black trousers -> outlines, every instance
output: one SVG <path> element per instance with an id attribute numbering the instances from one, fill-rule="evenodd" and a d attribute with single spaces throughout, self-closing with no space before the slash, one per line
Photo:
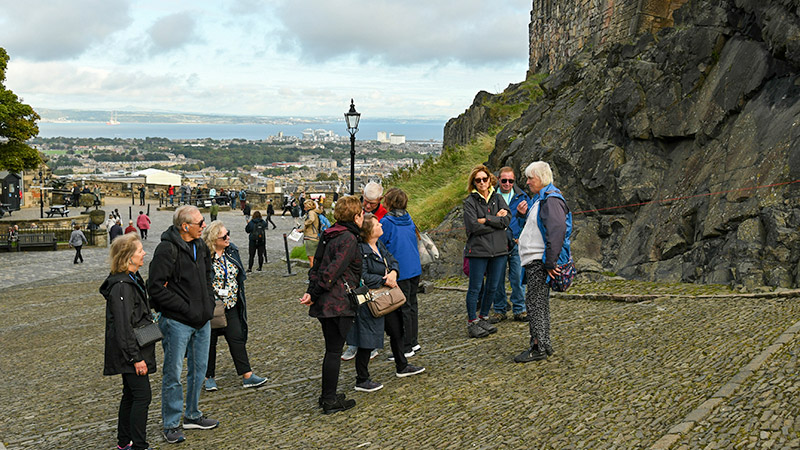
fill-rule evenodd
<path id="1" fill-rule="evenodd" d="M 85 261 L 84 260 L 81 253 L 82 245 L 80 246 L 75 246 L 76 253 L 74 259 L 74 263 L 78 263 L 78 259 L 81 262 Z"/>
<path id="2" fill-rule="evenodd" d="M 389 336 L 392 353 L 395 359 L 396 372 L 399 372 L 406 368 L 408 364 L 407 359 L 404 355 L 404 335 L 403 316 L 400 308 L 384 316 L 384 325 L 385 333 Z"/>
<path id="3" fill-rule="evenodd" d="M 120 404 L 118 418 L 118 429 L 117 438 L 119 447 L 126 447 L 132 440 L 134 449 L 145 449 L 149 448 L 146 438 L 146 428 L 149 405 L 151 401 L 151 391 L 149 375 L 140 376 L 135 374 L 122 374 L 123 386 L 123 394 Z"/>
<path id="4" fill-rule="evenodd" d="M 273 228 L 277 228 L 276 227 L 275 223 L 271 220 L 272 215 L 268 215 L 267 218 L 267 222 L 268 224 L 272 224 Z"/>
<path id="5" fill-rule="evenodd" d="M 248 270 L 252 270 L 254 259 L 256 252 L 258 253 L 258 267 L 260 271 L 265 261 L 268 263 L 266 252 L 265 243 L 257 244 L 253 243 L 249 245 L 249 251 Z"/>
<path id="6" fill-rule="evenodd" d="M 148 229 L 140 229 L 140 235 L 142 239 L 147 239 L 148 233 Z"/>
<path id="7" fill-rule="evenodd" d="M 322 367 L 322 392 L 321 397 L 324 401 L 331 402 L 335 402 L 340 369 L 342 349 L 345 343 L 346 337 L 354 321 L 354 317 L 336 317 L 332 318 L 318 318 L 321 324 L 326 349 Z"/>
<path id="8" fill-rule="evenodd" d="M 405 280 L 397 281 L 398 285 L 406 298 L 406 303 L 399 308 L 403 319 L 404 338 L 403 346 L 405 352 L 410 352 L 412 348 L 418 344 L 418 312 L 417 293 L 419 284 L 420 276 L 416 276 Z"/>
<path id="9" fill-rule="evenodd" d="M 209 357 L 206 375 L 207 379 L 215 377 L 216 355 L 216 350 L 218 339 L 220 335 L 224 336 L 227 343 L 238 375 L 243 375 L 251 370 L 248 355 L 246 349 L 246 333 L 240 315 L 241 304 L 237 302 L 237 304 L 232 308 L 225 310 L 227 324 L 226 328 L 214 329 L 211 330 Z"/>

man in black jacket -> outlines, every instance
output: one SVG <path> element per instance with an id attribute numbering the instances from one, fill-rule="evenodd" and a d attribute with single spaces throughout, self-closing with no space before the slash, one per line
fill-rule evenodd
<path id="1" fill-rule="evenodd" d="M 164 357 L 162 384 L 162 416 L 165 440 L 171 444 L 186 440 L 179 426 L 183 414 L 183 429 L 212 429 L 219 425 L 219 421 L 203 417 L 198 404 L 207 366 L 210 343 L 210 323 L 215 305 L 211 287 L 212 267 L 208 249 L 200 236 L 205 225 L 203 217 L 196 206 L 186 205 L 177 209 L 173 216 L 173 224 L 162 235 L 150 265 L 148 290 L 154 309 L 162 314 L 159 323 L 164 338 L 162 342 Z M 187 390 L 184 413 L 183 391 L 180 378 L 184 356 L 188 358 Z"/>

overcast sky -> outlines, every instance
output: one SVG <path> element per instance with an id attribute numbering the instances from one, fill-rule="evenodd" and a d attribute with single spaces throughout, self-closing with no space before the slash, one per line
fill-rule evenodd
<path id="1" fill-rule="evenodd" d="M 34 107 L 121 110 L 131 109 L 222 114 L 280 116 L 339 116 L 347 111 L 352 96 L 360 113 L 374 117 L 405 118 L 421 116 L 440 119 L 457 116 L 469 106 L 478 91 L 500 92 L 509 84 L 524 80 L 528 54 L 527 36 L 531 0 L 286 0 L 0 0 L 0 44 L 11 56 L 5 85 Z"/>

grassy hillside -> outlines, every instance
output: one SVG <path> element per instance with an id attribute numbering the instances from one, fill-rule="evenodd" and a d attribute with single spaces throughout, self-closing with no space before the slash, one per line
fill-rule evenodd
<path id="1" fill-rule="evenodd" d="M 539 85 L 547 76 L 543 74 L 534 74 L 521 84 L 508 89 L 483 105 L 487 108 L 494 123 L 487 134 L 481 134 L 468 145 L 445 149 L 439 158 L 427 160 L 420 165 L 411 167 L 395 172 L 384 180 L 385 191 L 392 187 L 399 187 L 409 195 L 409 212 L 420 229 L 426 230 L 437 226 L 451 209 L 461 203 L 467 194 L 467 178 L 473 166 L 486 162 L 494 147 L 496 134 L 509 123 L 522 115 L 543 93 Z"/>

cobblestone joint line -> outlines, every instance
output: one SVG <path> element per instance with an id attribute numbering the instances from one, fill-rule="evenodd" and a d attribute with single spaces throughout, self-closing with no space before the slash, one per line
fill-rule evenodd
<path id="1" fill-rule="evenodd" d="M 682 421 L 670 428 L 668 432 L 654 443 L 649 450 L 668 450 L 684 435 L 688 434 L 694 427 L 696 423 L 707 417 L 722 401 L 731 397 L 743 383 L 771 357 L 785 345 L 795 339 L 800 329 L 800 320 L 790 327 L 776 339 L 774 343 L 769 346 L 756 356 L 710 398 L 686 415 Z"/>

